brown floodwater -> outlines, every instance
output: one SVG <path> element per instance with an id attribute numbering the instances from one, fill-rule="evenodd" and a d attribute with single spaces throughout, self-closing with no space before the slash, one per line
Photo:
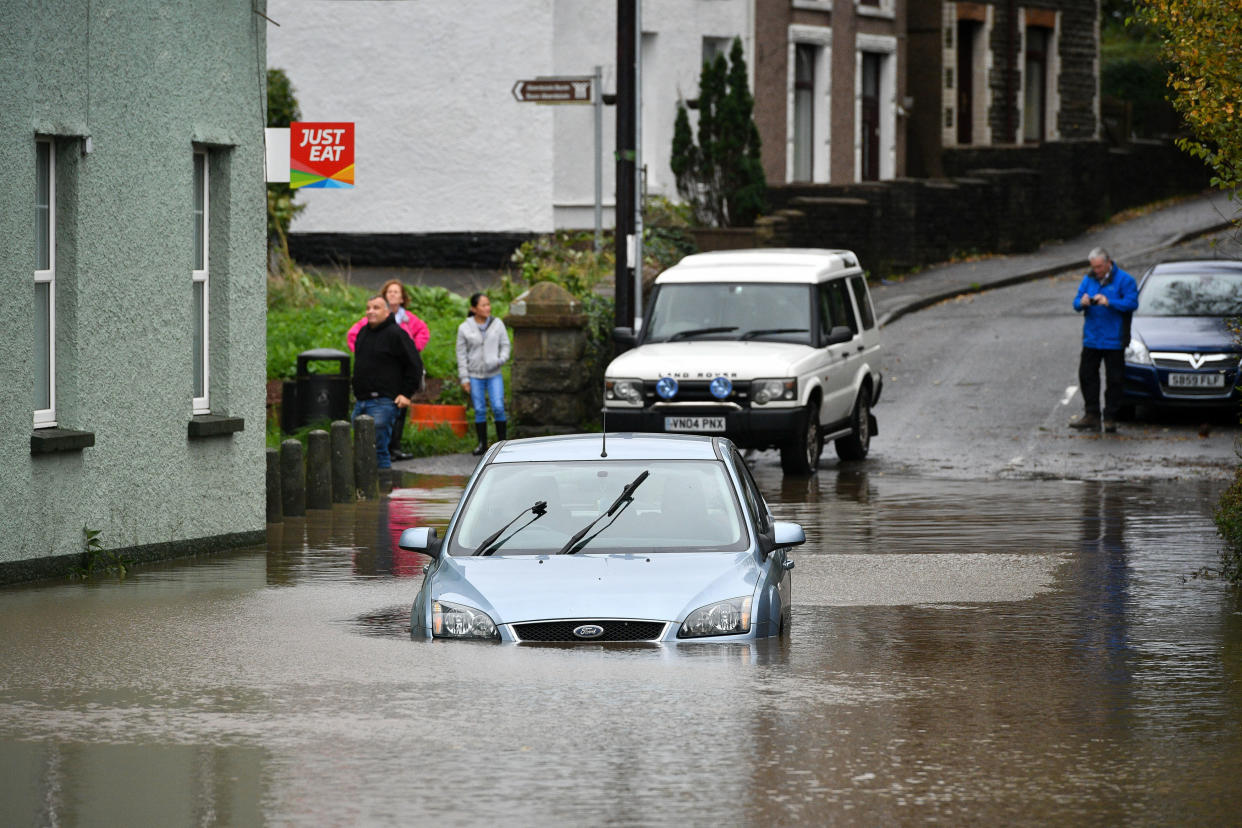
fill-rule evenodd
<path id="1" fill-rule="evenodd" d="M 803 523 L 809 542 L 795 554 L 793 627 L 787 639 L 744 645 L 530 647 L 411 641 L 407 618 L 425 559 L 395 549 L 395 538 L 406 525 L 445 525 L 463 479 L 407 475 L 387 500 L 338 507 L 270 527 L 267 546 L 139 569 L 125 576 L 0 589 L 0 823 L 7 825 L 676 824 L 1237 824 L 1242 810 L 1242 604 L 1235 590 L 1196 573 L 1218 563 L 1219 544 L 1210 517 L 1220 483 L 971 482 L 826 471 L 809 481 L 783 481 L 777 468 L 762 465 L 756 473 L 778 516 Z"/>

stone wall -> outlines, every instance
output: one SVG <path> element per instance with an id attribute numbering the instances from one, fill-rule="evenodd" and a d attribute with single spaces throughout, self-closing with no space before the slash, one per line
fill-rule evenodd
<path id="1" fill-rule="evenodd" d="M 1209 175 L 1203 165 L 1166 143 L 1140 142 L 1113 149 L 1099 141 L 1049 143 L 1035 147 L 992 147 L 949 150 L 943 153 L 947 179 L 901 179 L 841 186 L 801 184 L 770 187 L 768 196 L 775 212 L 760 221 L 760 245 L 771 246 L 845 248 L 854 250 L 871 273 L 883 275 L 971 254 L 1031 251 L 1047 240 L 1071 237 L 1127 208 L 1207 188 Z"/>
<path id="2" fill-rule="evenodd" d="M 585 316 L 580 302 L 561 286 L 551 282 L 540 282 L 513 301 L 505 324 L 514 331 L 511 376 L 510 410 L 513 422 L 513 437 L 523 437 L 580 432 L 583 420 L 587 419 L 592 377 L 583 367 L 582 360 L 586 350 Z"/>

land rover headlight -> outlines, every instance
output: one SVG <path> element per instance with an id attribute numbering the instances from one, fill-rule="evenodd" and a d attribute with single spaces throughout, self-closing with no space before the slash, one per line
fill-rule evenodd
<path id="1" fill-rule="evenodd" d="M 643 384 L 641 380 L 635 379 L 605 379 L 605 403 L 614 405 L 639 406 L 643 405 Z"/>
<path id="2" fill-rule="evenodd" d="M 1151 365 L 1152 361 L 1148 349 L 1140 338 L 1133 335 L 1125 352 L 1124 358 L 1127 363 L 1142 365 Z"/>
<path id="3" fill-rule="evenodd" d="M 757 405 L 765 405 L 772 402 L 783 401 L 797 401 L 797 379 L 760 379 L 751 382 L 751 401 Z"/>
<path id="4" fill-rule="evenodd" d="M 686 638 L 743 634 L 750 631 L 752 596 L 743 596 L 713 603 L 697 609 L 690 613 L 680 627 L 677 637 Z"/>
<path id="5" fill-rule="evenodd" d="M 499 639 L 499 634 L 496 625 L 488 615 L 477 609 L 444 601 L 435 600 L 432 606 L 432 624 L 433 636 L 437 638 L 472 639 Z"/>

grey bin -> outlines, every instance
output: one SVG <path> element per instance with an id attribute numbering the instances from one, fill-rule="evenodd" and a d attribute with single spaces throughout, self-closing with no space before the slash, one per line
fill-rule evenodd
<path id="1" fill-rule="evenodd" d="M 287 433 L 318 421 L 348 420 L 350 389 L 350 355 L 344 351 L 322 348 L 301 352 L 297 358 L 295 380 L 283 382 L 281 429 Z M 313 362 L 334 362 L 338 365 L 336 373 L 310 373 L 309 364 Z"/>

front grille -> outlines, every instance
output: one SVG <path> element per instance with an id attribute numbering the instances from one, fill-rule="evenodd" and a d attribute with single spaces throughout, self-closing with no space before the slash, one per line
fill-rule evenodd
<path id="1" fill-rule="evenodd" d="M 710 392 L 710 381 L 686 380 L 679 382 L 678 393 L 668 402 L 681 403 L 734 403 L 744 407 L 749 407 L 750 383 L 745 381 L 735 383 L 731 394 L 723 400 L 716 399 Z M 665 402 L 656 392 L 657 381 L 645 381 L 644 386 L 644 395 L 648 403 Z"/>
<path id="2" fill-rule="evenodd" d="M 1238 355 L 1233 353 L 1203 354 L 1199 355 L 1188 353 L 1166 352 L 1152 353 L 1152 361 L 1156 367 L 1176 370 L 1211 369 L 1228 368 L 1238 364 Z"/>
<path id="3" fill-rule="evenodd" d="M 606 619 L 602 620 L 579 619 L 533 622 L 514 624 L 513 629 L 518 640 L 532 642 L 584 642 L 651 641 L 660 639 L 665 627 L 664 622 Z M 574 635 L 574 630 L 585 625 L 593 625 L 603 628 L 603 634 L 593 638 L 582 638 Z"/>

